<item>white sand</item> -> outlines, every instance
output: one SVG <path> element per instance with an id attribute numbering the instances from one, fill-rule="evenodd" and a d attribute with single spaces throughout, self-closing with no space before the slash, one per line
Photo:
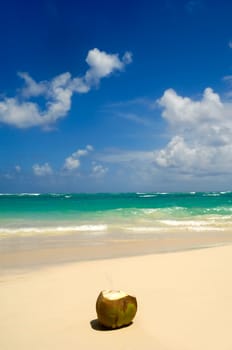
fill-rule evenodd
<path id="1" fill-rule="evenodd" d="M 2 275 L 0 279 L 0 350 L 59 350 L 118 349 L 195 350 L 232 350 L 232 246 L 200 250 L 108 260 L 75 263 L 43 268 L 25 273 Z M 126 328 L 112 331 L 101 331 L 96 329 L 96 322 L 89 323 L 96 318 L 95 303 L 99 292 L 104 289 L 120 289 L 137 296 L 138 306 L 138 312 L 132 325 Z"/>

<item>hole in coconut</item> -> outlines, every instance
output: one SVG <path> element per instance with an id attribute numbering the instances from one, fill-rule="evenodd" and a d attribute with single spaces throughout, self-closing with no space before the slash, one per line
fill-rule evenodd
<path id="1" fill-rule="evenodd" d="M 108 299 L 109 300 L 117 300 L 127 296 L 129 295 L 123 291 L 106 290 L 102 292 L 104 298 Z"/>

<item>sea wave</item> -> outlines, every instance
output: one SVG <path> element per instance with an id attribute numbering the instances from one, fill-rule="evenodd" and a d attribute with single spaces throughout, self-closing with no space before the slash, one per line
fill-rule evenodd
<path id="1" fill-rule="evenodd" d="M 40 193 L 19 193 L 15 195 L 22 196 L 39 196 L 42 194 Z"/>
<path id="2" fill-rule="evenodd" d="M 145 232 L 161 232 L 162 230 L 162 228 L 161 227 L 151 226 L 150 227 L 146 226 L 139 226 L 135 227 L 128 227 L 124 228 L 128 231 L 139 232 L 147 233 Z"/>
<path id="3" fill-rule="evenodd" d="M 94 225 L 87 225 L 67 226 L 57 226 L 37 227 L 29 227 L 9 228 L 0 228 L 0 234 L 31 234 L 40 233 L 38 234 L 46 233 L 50 233 L 71 232 L 103 232 L 107 231 L 108 225 L 102 224 L 96 224 Z"/>
<path id="4" fill-rule="evenodd" d="M 211 232 L 214 231 L 225 231 L 225 228 L 219 227 L 212 227 L 214 226 L 205 227 L 199 226 L 201 227 L 191 227 L 191 230 L 194 231 L 200 232 L 207 231 Z"/>
<path id="5" fill-rule="evenodd" d="M 190 231 L 201 232 L 206 231 L 210 232 L 215 231 L 225 231 L 225 228 L 221 227 L 209 226 L 200 226 L 202 225 L 197 226 L 189 225 L 191 226 L 185 225 L 187 226 L 181 225 L 173 225 L 173 229 L 170 229 L 170 227 L 159 227 L 161 226 L 146 227 L 142 226 L 138 227 L 127 227 L 126 230 L 129 231 L 136 233 L 145 233 L 143 234 L 150 233 L 160 233 L 158 234 L 184 231 Z"/>
<path id="6" fill-rule="evenodd" d="M 20 196 L 18 197 L 27 196 L 38 196 L 42 194 L 38 193 L 0 193 L 0 196 L 17 196 L 15 197 Z"/>
<path id="7" fill-rule="evenodd" d="M 202 195 L 208 197 L 212 196 L 216 196 L 216 197 L 221 195 L 221 193 L 206 193 Z"/>
<path id="8" fill-rule="evenodd" d="M 159 223 L 164 224 L 170 226 L 184 226 L 188 227 L 197 226 L 199 226 L 197 227 L 207 225 L 210 224 L 206 221 L 190 220 L 182 220 L 184 221 L 178 220 L 159 220 Z"/>

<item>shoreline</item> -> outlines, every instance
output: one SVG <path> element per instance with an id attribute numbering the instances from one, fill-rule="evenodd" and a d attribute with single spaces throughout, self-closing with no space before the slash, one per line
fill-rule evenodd
<path id="1" fill-rule="evenodd" d="M 232 244 L 232 233 L 222 233 L 208 232 L 203 234 L 195 232 L 194 234 L 188 232 L 172 235 L 158 235 L 154 238 L 134 239 L 127 240 L 117 239 L 105 239 L 100 237 L 92 242 L 88 241 L 80 241 L 78 236 L 73 235 L 45 236 L 41 237 L 37 236 L 19 237 L 8 238 L 1 240 L 0 253 L 0 276 L 22 271 L 28 271 L 42 267 L 59 265 L 78 262 L 99 260 L 104 259 L 113 259 L 154 254 L 166 254 L 170 253 L 195 250 L 220 246 L 224 246 Z"/>

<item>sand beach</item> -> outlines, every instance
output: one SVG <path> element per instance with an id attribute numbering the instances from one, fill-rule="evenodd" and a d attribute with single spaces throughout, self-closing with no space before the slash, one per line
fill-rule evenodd
<path id="1" fill-rule="evenodd" d="M 232 348 L 231 326 L 232 322 L 232 278 L 231 274 L 232 258 L 232 245 L 201 249 L 116 258 L 31 266 L 30 269 L 2 269 L 0 277 L 0 349 L 5 350 L 20 349 L 24 350 L 69 349 L 126 349 L 193 350 L 214 349 L 228 350 Z M 133 323 L 128 327 L 117 330 L 107 331 L 100 328 L 96 320 L 95 301 L 101 289 L 122 289 L 137 297 L 138 311 Z"/>

